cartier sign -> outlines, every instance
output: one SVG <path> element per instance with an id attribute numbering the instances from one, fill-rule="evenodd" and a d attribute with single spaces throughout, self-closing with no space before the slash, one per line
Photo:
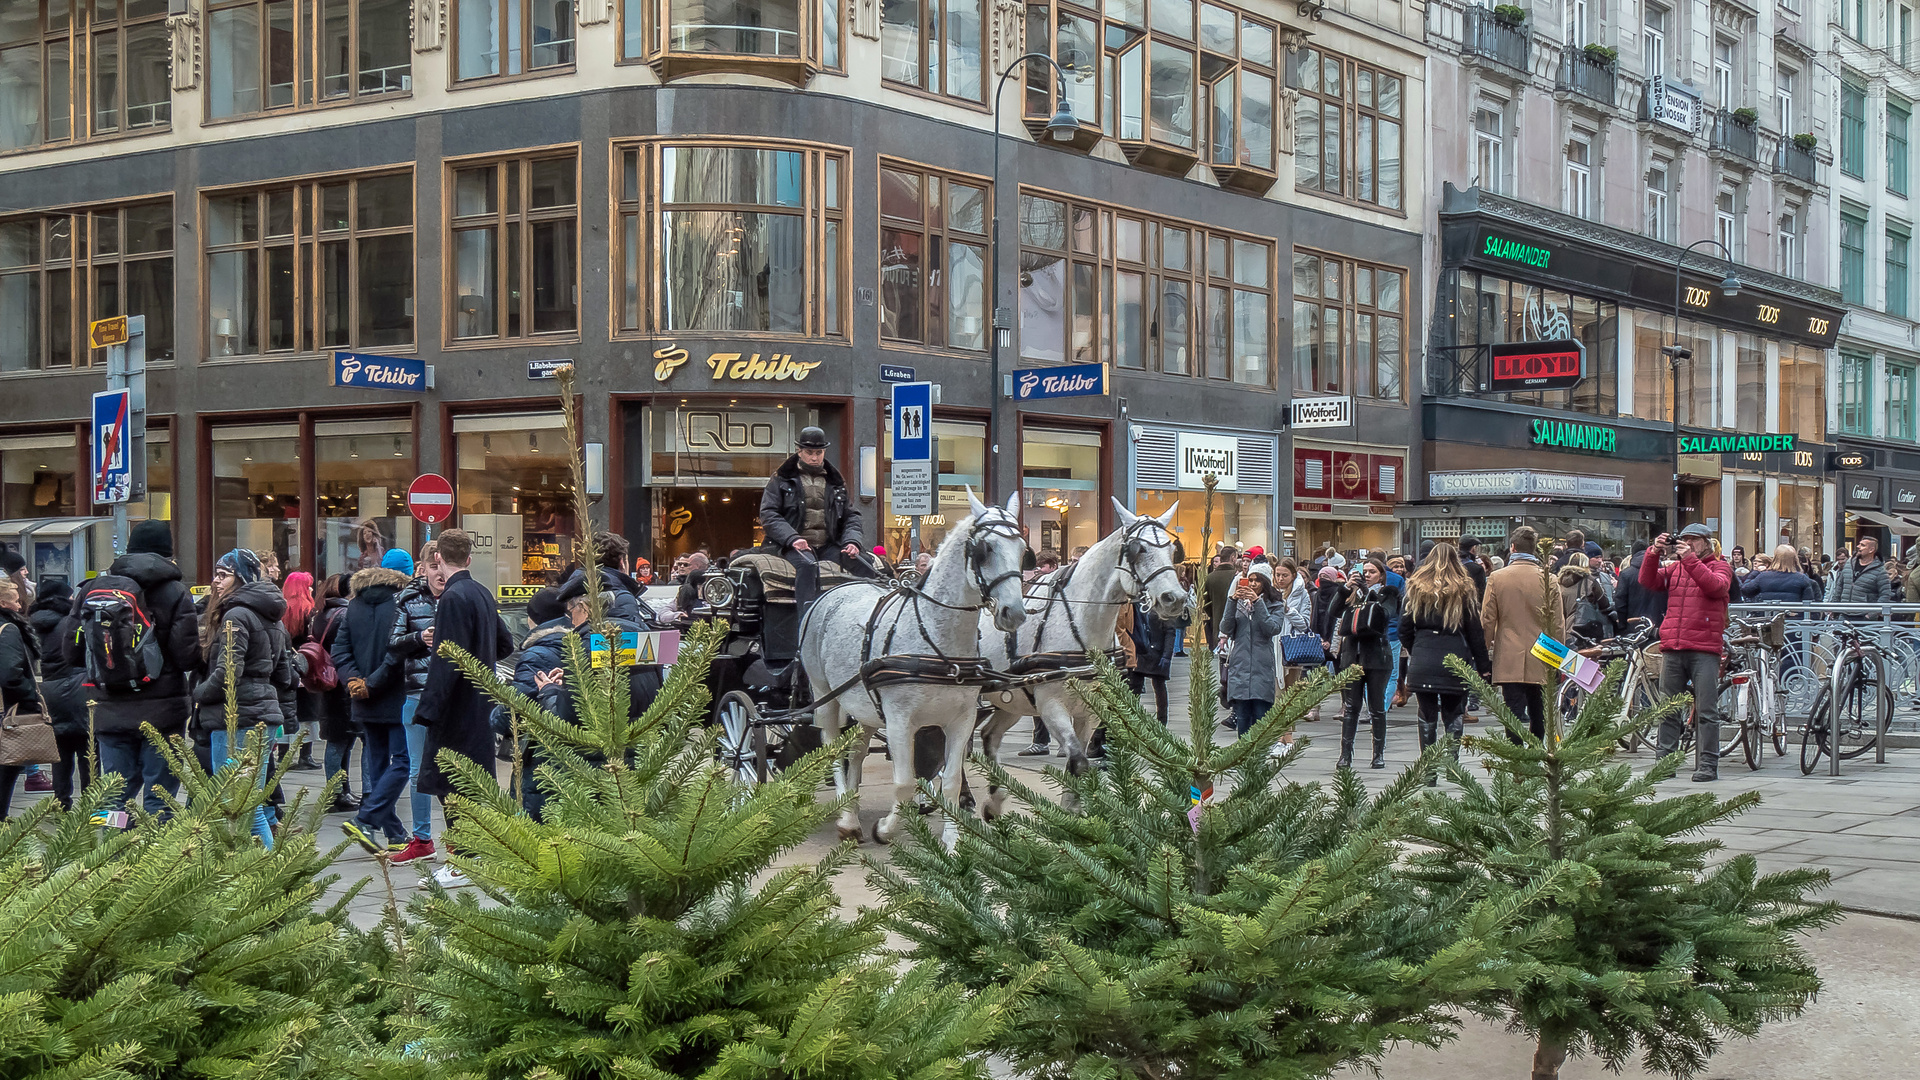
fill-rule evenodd
<path id="1" fill-rule="evenodd" d="M 825 361 L 797 361 L 788 353 L 713 351 L 703 359 L 712 382 L 747 381 L 803 381 Z M 690 353 L 672 343 L 653 352 L 655 382 L 667 382 L 678 369 L 690 362 Z"/>

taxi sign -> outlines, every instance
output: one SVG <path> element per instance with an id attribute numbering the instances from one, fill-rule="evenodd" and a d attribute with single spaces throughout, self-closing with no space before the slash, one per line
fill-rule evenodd
<path id="1" fill-rule="evenodd" d="M 125 315 L 92 321 L 89 325 L 89 339 L 91 348 L 101 348 L 126 344 L 129 339 L 128 320 Z"/>
<path id="2" fill-rule="evenodd" d="M 544 586 L 536 584 L 501 584 L 496 587 L 496 596 L 499 603 L 523 603 L 531 600 Z"/>

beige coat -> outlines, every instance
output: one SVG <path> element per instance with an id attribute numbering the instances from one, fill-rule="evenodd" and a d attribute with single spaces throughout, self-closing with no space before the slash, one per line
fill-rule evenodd
<path id="1" fill-rule="evenodd" d="M 1491 654 L 1494 684 L 1511 683 L 1542 684 L 1547 682 L 1547 666 L 1530 656 L 1531 648 L 1543 630 L 1540 619 L 1543 596 L 1543 579 L 1540 566 L 1533 562 L 1515 561 L 1489 575 L 1481 614 L 1488 648 Z M 1556 625 L 1546 632 L 1557 638 L 1563 637 L 1567 609 L 1556 583 L 1554 592 L 1560 611 Z"/>

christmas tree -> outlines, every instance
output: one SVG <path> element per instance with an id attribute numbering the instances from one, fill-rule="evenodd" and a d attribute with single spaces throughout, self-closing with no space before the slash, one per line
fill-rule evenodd
<path id="1" fill-rule="evenodd" d="M 1215 686 L 1213 655 L 1195 636 L 1190 667 L 1191 737 L 1183 741 L 1146 715 L 1115 669 L 1096 653 L 1097 677 L 1079 690 L 1107 729 L 1108 768 L 1077 777 L 1047 770 L 1065 798 L 1050 799 L 986 759 L 976 761 L 1025 810 L 986 824 L 967 816 L 957 849 L 947 852 L 917 818 L 889 864 L 873 864 L 872 881 L 895 908 L 889 924 L 914 945 L 910 956 L 975 991 L 1021 983 L 1030 987 L 993 1046 L 1024 1074 L 1048 1078 L 1315 1077 L 1374 1062 L 1396 1041 L 1436 1046 L 1455 1026 L 1452 1009 L 1518 977 L 1504 959 L 1532 893 L 1515 888 L 1465 904 L 1446 892 L 1424 889 L 1396 874 L 1406 820 L 1414 811 L 1433 752 L 1370 798 L 1353 772 L 1344 770 L 1329 789 L 1282 779 L 1302 747 L 1279 748 L 1281 734 L 1358 670 L 1334 681 L 1321 674 L 1284 692 L 1270 713 L 1234 744 L 1213 746 Z"/>
<path id="2" fill-rule="evenodd" d="M 322 913 L 313 909 L 334 879 L 323 875 L 334 854 L 315 847 L 320 805 L 294 800 L 270 852 L 249 833 L 253 813 L 265 803 L 266 737 L 251 732 L 235 764 L 208 776 L 186 744 L 163 742 L 147 727 L 191 798 L 158 818 L 136 811 L 133 829 L 101 828 L 105 809 L 123 786 L 118 776 L 99 777 L 66 812 L 47 799 L 0 827 L 0 1075 L 15 1080 L 196 1076 L 285 1080 L 330 1074 L 341 1031 L 328 1020 L 328 1004 L 341 991 L 344 909 L 352 893 Z"/>
<path id="3" fill-rule="evenodd" d="M 1621 718 L 1623 663 L 1617 662 L 1565 732 L 1548 694 L 1547 738 L 1536 738 L 1501 703 L 1501 697 L 1456 659 L 1456 672 L 1470 680 L 1510 733 L 1463 740 L 1480 755 L 1479 765 L 1447 762 L 1458 796 L 1433 798 L 1415 831 L 1427 848 L 1409 859 L 1410 876 L 1434 891 L 1472 898 L 1534 892 L 1542 895 L 1540 932 L 1514 943 L 1527 978 L 1490 991 L 1481 1003 L 1503 1014 L 1510 1028 L 1536 1040 L 1532 1080 L 1555 1080 L 1567 1056 L 1593 1054 L 1616 1072 L 1638 1053 L 1646 1070 L 1692 1077 L 1728 1036 L 1751 1036 L 1767 1021 L 1795 1015 L 1820 988 L 1817 972 L 1795 938 L 1838 919 L 1837 906 L 1808 898 L 1828 882 L 1828 871 L 1804 868 L 1762 876 L 1751 854 L 1712 864 L 1721 846 L 1702 831 L 1757 804 L 1753 791 L 1723 800 L 1705 792 L 1662 798 L 1656 787 L 1679 769 L 1685 755 L 1672 754 L 1639 776 L 1615 757 L 1621 736 L 1691 704 L 1686 695 L 1667 700 L 1647 715 Z"/>
<path id="4" fill-rule="evenodd" d="M 538 822 L 483 769 L 459 760 L 448 840 L 476 889 L 455 897 L 439 891 L 416 900 L 414 912 L 423 925 L 397 989 L 418 1003 L 418 1018 L 399 1022 L 387 1078 L 430 1072 L 486 1078 L 780 1078 L 798 1076 L 874 1078 L 985 1076 L 976 1048 L 1007 1013 L 1004 993 L 970 996 L 923 973 L 899 974 L 883 946 L 879 915 L 841 918 L 831 880 L 853 857 L 847 846 L 814 863 L 777 869 L 773 865 L 840 811 L 815 796 L 842 744 L 808 756 L 761 785 L 742 784 L 717 758 L 705 679 L 720 627 L 690 633 L 659 694 L 642 715 L 630 715 L 627 670 L 615 662 L 596 665 L 577 634 L 565 642 L 565 682 L 578 722 L 565 722 L 448 645 L 441 647 L 477 685 L 508 707 L 543 759 L 534 779 L 550 794 Z M 597 575 L 588 573 L 592 625 L 602 619 Z M 571 369 L 564 369 L 560 398 L 571 409 Z M 580 561 L 595 566 L 589 542 Z"/>

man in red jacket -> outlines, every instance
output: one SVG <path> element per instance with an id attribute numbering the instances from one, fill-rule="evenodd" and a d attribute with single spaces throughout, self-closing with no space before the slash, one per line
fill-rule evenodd
<path id="1" fill-rule="evenodd" d="M 1660 634 L 1663 657 L 1662 692 L 1670 696 L 1689 688 L 1693 691 L 1697 758 L 1692 780 L 1699 782 L 1716 781 L 1719 750 L 1718 680 L 1730 592 L 1734 578 L 1730 566 L 1712 552 L 1712 533 L 1705 525 L 1693 524 L 1683 529 L 1677 542 L 1670 534 L 1659 535 L 1641 563 L 1639 582 L 1644 589 L 1669 594 Z M 1675 751 L 1685 722 L 1675 714 L 1662 721 L 1657 738 L 1657 751 L 1662 757 Z M 1677 559 L 1663 566 L 1663 557 Z"/>

